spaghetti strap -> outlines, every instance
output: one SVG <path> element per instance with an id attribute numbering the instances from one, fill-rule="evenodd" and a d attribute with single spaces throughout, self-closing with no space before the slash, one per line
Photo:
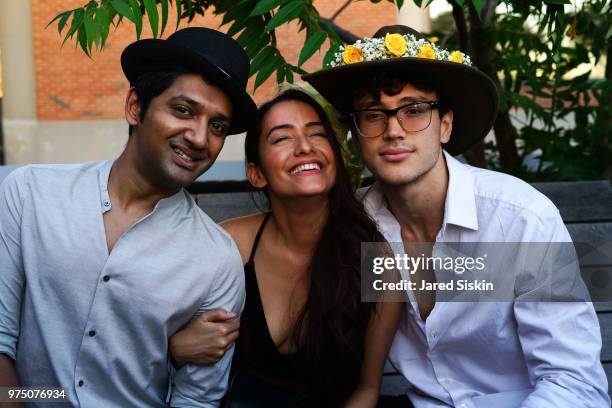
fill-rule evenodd
<path id="1" fill-rule="evenodd" d="M 265 216 L 258 230 L 253 244 L 248 262 L 248 263 L 252 263 L 258 244 L 266 224 L 271 215 L 271 212 L 267 212 Z"/>

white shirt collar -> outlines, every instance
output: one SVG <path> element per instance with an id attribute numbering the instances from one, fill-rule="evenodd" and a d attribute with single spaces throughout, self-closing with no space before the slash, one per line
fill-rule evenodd
<path id="1" fill-rule="evenodd" d="M 475 194 L 474 178 L 468 166 L 462 163 L 445 151 L 443 151 L 447 166 L 449 177 L 445 207 L 444 219 L 442 227 L 442 234 L 447 224 L 451 224 L 462 227 L 474 230 L 478 230 L 478 223 Z"/>
<path id="2" fill-rule="evenodd" d="M 468 166 L 460 162 L 445 151 L 444 156 L 446 160 L 449 175 L 449 179 L 445 204 L 444 217 L 440 235 L 444 234 L 447 224 L 451 224 L 462 227 L 474 230 L 478 230 L 478 222 L 475 195 L 474 178 L 470 171 Z M 364 205 L 368 213 L 375 219 L 379 226 L 383 228 L 388 225 L 397 223 L 397 221 L 388 208 L 379 183 L 377 182 L 372 185 L 366 192 L 363 199 Z"/>

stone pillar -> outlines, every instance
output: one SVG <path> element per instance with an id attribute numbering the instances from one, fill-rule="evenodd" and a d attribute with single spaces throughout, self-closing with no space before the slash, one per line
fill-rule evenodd
<path id="1" fill-rule="evenodd" d="M 34 56 L 32 34 L 32 0 L 0 0 L 0 45 L 1 53 L 3 94 L 2 103 L 2 119 L 4 139 L 4 156 L 6 164 L 32 162 L 34 158 L 33 137 L 37 125 L 36 116 L 36 94 Z"/>

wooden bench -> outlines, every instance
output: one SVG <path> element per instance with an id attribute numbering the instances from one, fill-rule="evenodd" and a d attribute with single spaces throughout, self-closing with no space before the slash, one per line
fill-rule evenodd
<path id="1" fill-rule="evenodd" d="M 536 183 L 532 185 L 551 199 L 559 209 L 562 217 L 575 243 L 600 244 L 608 244 L 608 250 L 612 244 L 612 187 L 609 181 L 594 181 L 592 182 L 572 182 Z M 609 301 L 612 297 L 612 250 L 605 253 L 601 253 L 596 256 L 581 257 L 581 265 L 583 276 L 593 288 L 591 292 L 594 300 L 604 299 L 608 301 L 594 302 L 602 332 L 603 345 L 601 359 L 608 378 L 608 383 L 612 385 L 612 301 Z M 244 192 L 218 193 L 197 193 L 208 190 L 206 185 L 195 185 L 190 188 L 200 207 L 216 221 L 260 211 L 251 198 L 251 194 Z M 381 393 L 387 395 L 401 395 L 410 386 L 404 378 L 387 365 Z M 211 191 L 219 191 L 219 183 Z M 238 188 L 244 187 L 244 184 L 237 184 Z"/>

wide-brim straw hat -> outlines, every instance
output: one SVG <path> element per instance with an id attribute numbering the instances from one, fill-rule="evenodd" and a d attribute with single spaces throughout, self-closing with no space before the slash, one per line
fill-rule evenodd
<path id="1" fill-rule="evenodd" d="M 353 111 L 353 90 L 370 78 L 387 74 L 399 74 L 408 81 L 413 75 L 416 81 L 425 79 L 430 82 L 443 93 L 447 107 L 453 111 L 453 128 L 450 141 L 444 145 L 444 149 L 453 155 L 460 154 L 485 137 L 492 127 L 497 115 L 499 96 L 495 85 L 489 77 L 472 65 L 468 56 L 457 51 L 450 52 L 433 44 L 422 34 L 408 27 L 400 25 L 382 27 L 373 35 L 372 39 L 366 38 L 350 46 L 342 47 L 330 67 L 301 77 L 309 83 L 340 112 L 347 114 Z M 389 39 L 391 48 L 402 42 L 395 34 L 401 35 L 406 44 L 406 52 L 400 56 L 391 55 L 386 44 L 387 34 L 391 35 Z M 355 52 L 352 56 L 346 56 L 347 50 Z M 397 47 L 392 50 L 397 54 Z"/>

